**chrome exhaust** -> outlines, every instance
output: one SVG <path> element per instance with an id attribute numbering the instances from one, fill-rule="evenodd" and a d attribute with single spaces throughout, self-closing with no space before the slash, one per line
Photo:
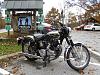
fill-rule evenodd
<path id="1" fill-rule="evenodd" d="M 42 59 L 42 57 L 35 55 L 27 53 L 21 53 L 25 56 L 28 56 L 30 58 L 35 58 Z"/>

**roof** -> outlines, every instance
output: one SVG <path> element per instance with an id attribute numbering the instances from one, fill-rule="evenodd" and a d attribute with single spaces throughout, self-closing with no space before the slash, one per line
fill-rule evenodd
<path id="1" fill-rule="evenodd" d="M 5 8 L 11 10 L 20 10 L 27 9 L 25 10 L 32 9 L 43 9 L 43 0 L 5 0 L 4 3 Z"/>

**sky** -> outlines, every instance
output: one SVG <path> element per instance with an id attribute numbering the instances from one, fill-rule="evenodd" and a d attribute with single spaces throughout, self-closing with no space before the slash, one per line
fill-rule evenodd
<path id="1" fill-rule="evenodd" d="M 43 10 L 44 14 L 48 14 L 46 13 L 51 10 L 52 7 L 57 8 L 59 11 L 60 13 L 63 7 L 63 0 L 42 0 L 46 3 L 43 5 L 44 12 Z"/>
<path id="2" fill-rule="evenodd" d="M 42 0 L 46 3 L 43 5 L 44 12 L 43 10 L 45 16 L 48 12 L 49 11 L 50 11 L 52 7 L 57 8 L 59 11 L 60 13 L 63 8 L 64 10 L 64 1 L 66 0 Z M 70 8 L 69 11 L 71 11 L 73 13 L 77 14 L 77 7 L 73 7 L 75 8 Z M 77 0 L 71 0 L 69 1 L 75 2 L 79 1 Z M 84 10 L 82 9 L 80 10 L 84 12 Z"/>

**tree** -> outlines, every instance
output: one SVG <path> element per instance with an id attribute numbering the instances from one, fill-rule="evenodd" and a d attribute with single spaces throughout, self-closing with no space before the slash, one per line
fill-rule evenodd
<path id="1" fill-rule="evenodd" d="M 74 13 L 70 12 L 69 13 L 68 15 L 69 19 L 68 21 L 70 25 L 71 22 L 71 26 L 70 27 L 72 28 L 76 26 L 77 26 L 77 19 Z"/>
<path id="2" fill-rule="evenodd" d="M 84 18 L 82 14 L 82 17 L 85 19 L 83 20 L 86 20 L 91 17 L 92 17 L 98 21 L 99 23 L 100 21 L 100 3 L 96 0 L 91 0 L 93 1 L 89 0 L 88 1 L 86 0 L 79 0 L 76 4 L 75 2 L 71 2 L 71 0 L 66 0 L 66 4 L 69 8 L 72 7 L 76 6 L 80 7 L 86 11 L 84 15 Z M 88 3 L 89 3 L 89 4 L 88 5 Z"/>
<path id="3" fill-rule="evenodd" d="M 46 16 L 47 22 L 58 27 L 58 26 L 57 22 L 60 21 L 60 15 L 59 10 L 53 7 L 52 8 L 49 12 L 48 12 Z"/>

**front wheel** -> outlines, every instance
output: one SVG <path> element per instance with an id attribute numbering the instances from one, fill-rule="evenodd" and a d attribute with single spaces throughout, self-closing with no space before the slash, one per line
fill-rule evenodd
<path id="1" fill-rule="evenodd" d="M 86 46 L 85 46 L 80 43 L 76 43 L 75 45 L 74 43 L 74 46 L 69 48 L 68 52 L 67 53 L 67 57 L 66 55 L 68 65 L 73 69 L 78 71 L 82 70 L 88 66 L 90 59 L 90 54 Z"/>

